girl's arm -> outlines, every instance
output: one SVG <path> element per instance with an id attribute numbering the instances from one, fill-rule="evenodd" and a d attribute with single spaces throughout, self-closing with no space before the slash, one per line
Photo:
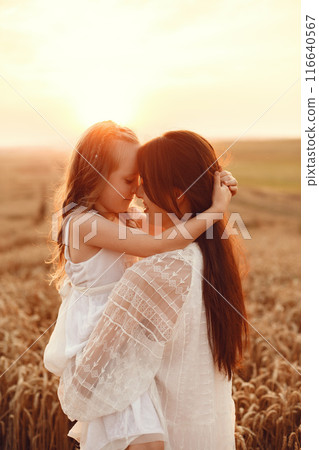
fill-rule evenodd
<path id="1" fill-rule="evenodd" d="M 146 257 L 155 254 L 184 248 L 193 241 L 216 222 L 222 218 L 227 209 L 232 195 L 230 190 L 225 184 L 221 185 L 220 178 L 220 173 L 216 170 L 215 175 L 213 198 L 213 205 L 204 212 L 186 222 L 182 222 L 164 231 L 161 235 L 153 236 L 146 233 L 138 229 L 134 229 L 118 224 L 112 222 L 98 215 L 94 215 L 91 213 L 83 213 L 80 220 L 81 224 L 78 229 L 80 243 L 84 242 L 87 245 L 100 248 L 106 248 L 113 251 L 122 252 L 141 257 Z M 72 219 L 70 225 L 75 224 L 79 219 Z"/>

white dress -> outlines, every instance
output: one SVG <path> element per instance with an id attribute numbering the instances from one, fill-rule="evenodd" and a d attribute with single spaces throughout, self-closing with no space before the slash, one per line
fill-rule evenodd
<path id="1" fill-rule="evenodd" d="M 61 376 L 70 359 L 78 356 L 87 343 L 90 335 L 105 309 L 109 294 L 116 283 L 124 273 L 127 267 L 138 259 L 123 254 L 103 249 L 86 261 L 74 264 L 70 259 L 68 250 L 69 224 L 70 215 L 64 229 L 65 254 L 66 260 L 65 271 L 67 276 L 60 290 L 62 301 L 56 325 L 44 353 L 44 364 L 47 369 L 57 375 Z M 77 422 L 67 435 L 81 442 L 81 450 L 123 450 L 131 443 L 135 443 L 162 440 L 164 432 L 153 404 L 146 390 L 123 410 L 110 415 L 97 417 L 92 420 Z"/>
<path id="2" fill-rule="evenodd" d="M 90 337 L 89 342 L 80 357 L 70 359 L 60 381 L 58 393 L 63 410 L 69 417 L 88 421 L 100 416 L 123 410 L 147 389 L 159 415 L 165 434 L 165 450 L 235 450 L 235 409 L 232 397 L 232 382 L 214 365 L 208 341 L 205 308 L 202 295 L 203 256 L 197 243 L 192 243 L 184 249 L 160 254 L 141 260 L 128 269 L 112 291 L 102 316 Z"/>

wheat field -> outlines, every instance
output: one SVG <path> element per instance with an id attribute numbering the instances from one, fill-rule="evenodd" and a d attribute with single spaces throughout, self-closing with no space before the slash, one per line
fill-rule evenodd
<path id="1" fill-rule="evenodd" d="M 233 377 L 233 396 L 236 406 L 236 450 L 253 449 L 301 449 L 300 348 L 300 161 L 299 153 L 300 141 L 268 141 L 242 142 L 234 145 L 228 167 L 239 180 L 240 190 L 230 209 L 240 213 L 252 238 L 244 242 L 249 271 L 244 283 L 251 334 L 251 347 L 245 356 L 243 367 Z M 48 341 L 59 306 L 59 297 L 54 287 L 48 284 L 50 265 L 43 262 L 50 256 L 47 242 L 50 228 L 51 200 L 55 187 L 62 175 L 68 154 L 47 149 L 2 149 L 0 154 L 1 189 L 0 216 L 1 229 L 0 242 L 1 261 L 0 272 L 1 281 L 0 304 L 0 447 L 5 450 L 50 449 L 62 450 L 75 448 L 74 442 L 66 436 L 71 424 L 61 411 L 56 394 L 58 379 L 44 369 L 42 361 L 44 349 Z M 226 142 L 215 145 L 221 153 L 227 146 Z"/>

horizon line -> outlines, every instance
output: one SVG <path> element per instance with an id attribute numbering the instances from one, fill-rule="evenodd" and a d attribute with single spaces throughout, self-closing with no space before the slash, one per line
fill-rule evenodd
<path id="1" fill-rule="evenodd" d="M 53 145 L 43 144 L 27 144 L 25 145 L 17 144 L 1 145 L 0 143 L 0 151 L 7 150 L 15 150 L 30 149 L 42 149 L 44 148 L 53 150 L 57 150 L 61 151 L 70 150 L 68 146 L 61 145 L 57 145 L 51 144 Z M 240 142 L 255 141 L 272 141 L 297 140 L 301 140 L 301 135 L 297 136 L 268 136 L 260 137 L 262 136 L 251 137 L 247 137 L 240 139 Z M 231 141 L 236 139 L 235 137 L 231 137 L 216 137 L 212 138 L 207 136 L 206 139 L 215 141 L 220 142 L 224 142 Z"/>

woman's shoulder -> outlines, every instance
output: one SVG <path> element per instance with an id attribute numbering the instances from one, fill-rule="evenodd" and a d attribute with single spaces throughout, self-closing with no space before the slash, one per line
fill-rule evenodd
<path id="1" fill-rule="evenodd" d="M 136 272 L 140 274 L 147 273 L 157 273 L 161 275 L 162 279 L 169 279 L 170 274 L 180 273 L 183 277 L 186 274 L 191 274 L 193 268 L 197 259 L 201 257 L 201 251 L 197 243 L 193 242 L 183 249 L 175 250 L 156 254 L 142 259 L 134 264 L 129 270 Z"/>
<path id="2" fill-rule="evenodd" d="M 139 263 L 146 262 L 144 263 L 149 264 L 158 261 L 178 260 L 183 261 L 190 261 L 194 258 L 202 254 L 199 246 L 197 242 L 192 242 L 183 249 L 179 249 L 155 254 L 148 257 L 142 259 Z"/>
<path id="3" fill-rule="evenodd" d="M 182 306 L 188 297 L 191 289 L 193 276 L 193 259 L 192 255 L 194 245 L 187 249 L 167 252 L 151 256 L 137 262 L 126 271 L 115 289 L 127 298 L 127 290 L 133 293 L 133 297 L 136 296 L 139 305 L 144 305 L 143 308 L 146 307 L 156 309 L 159 305 L 162 312 L 163 304 L 168 311 L 176 313 Z M 124 288 L 124 295 L 122 291 Z"/>

